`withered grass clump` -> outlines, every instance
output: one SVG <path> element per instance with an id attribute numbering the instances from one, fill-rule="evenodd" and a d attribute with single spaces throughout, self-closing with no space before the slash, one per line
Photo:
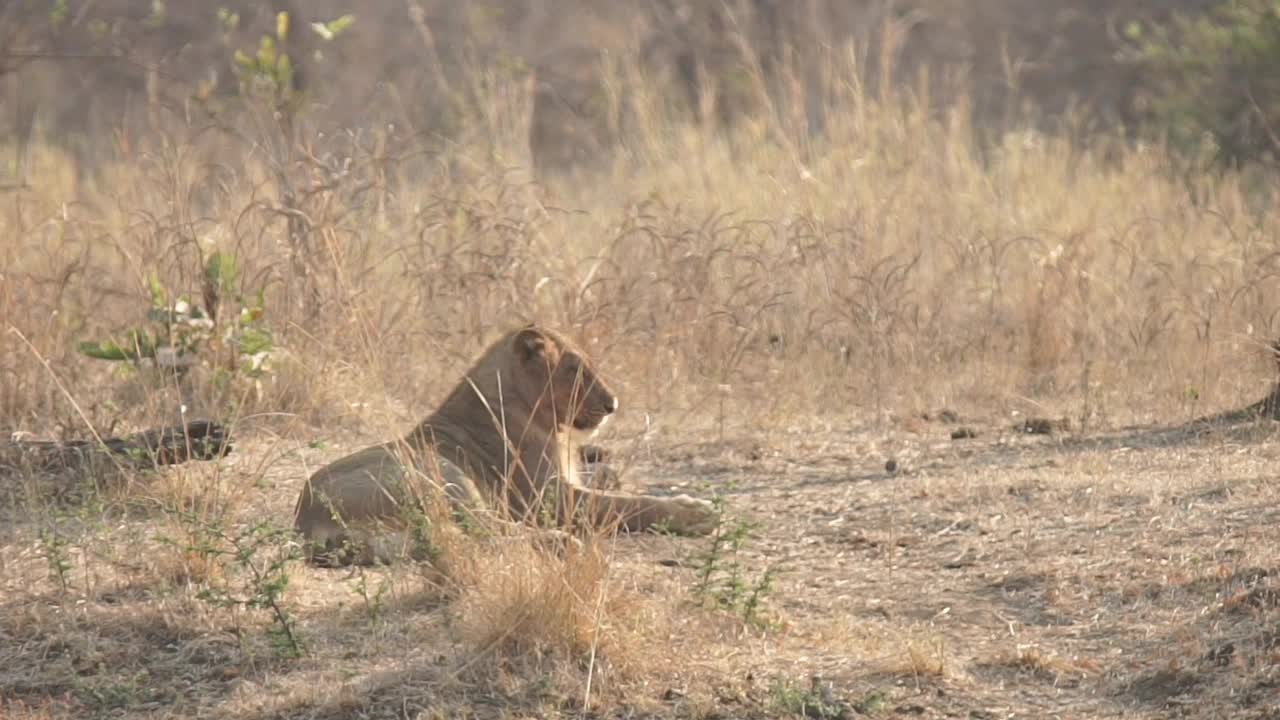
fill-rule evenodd
<path id="1" fill-rule="evenodd" d="M 460 635 L 478 654 L 504 658 L 537 657 L 549 654 L 585 666 L 597 652 L 602 659 L 614 651 L 625 652 L 625 638 L 619 638 L 617 611 L 626 600 L 626 593 L 609 583 L 607 550 L 596 542 L 567 549 L 562 553 L 548 552 L 525 540 L 492 544 L 485 548 L 473 548 L 453 571 L 460 593 L 455 605 Z"/>

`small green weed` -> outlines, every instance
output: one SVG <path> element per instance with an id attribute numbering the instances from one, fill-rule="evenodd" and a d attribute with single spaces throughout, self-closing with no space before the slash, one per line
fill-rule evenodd
<path id="1" fill-rule="evenodd" d="M 41 552 L 47 564 L 49 577 L 57 582 L 61 592 L 65 596 L 71 588 L 71 574 L 74 568 L 68 548 L 70 544 L 68 537 L 55 525 L 40 529 L 38 537 Z"/>
<path id="2" fill-rule="evenodd" d="M 383 604 L 383 597 L 390 589 L 390 579 L 384 576 L 378 583 L 376 588 L 371 594 L 370 589 L 369 574 L 362 565 L 356 565 L 356 579 L 352 586 L 352 591 L 361 598 L 368 622 L 371 628 L 376 626 L 382 618 L 384 609 Z"/>
<path id="3" fill-rule="evenodd" d="M 774 704 L 777 709 L 795 716 L 823 720 L 843 720 L 850 717 L 852 708 L 846 703 L 833 697 L 829 688 L 824 687 L 820 678 L 812 677 L 808 686 L 802 686 L 783 679 L 778 679 L 773 683 L 770 693 Z"/>
<path id="4" fill-rule="evenodd" d="M 191 556 L 202 559 L 207 567 L 231 567 L 239 570 L 238 577 L 209 571 L 204 576 L 204 587 L 196 594 L 198 598 L 216 607 L 268 610 L 273 621 L 266 634 L 274 650 L 282 657 L 300 657 L 305 649 L 296 631 L 294 620 L 284 605 L 283 598 L 289 583 L 287 564 L 301 557 L 300 547 L 293 540 L 293 529 L 275 526 L 271 521 L 265 520 L 234 530 L 227 530 L 219 520 L 206 520 L 193 513 L 170 509 L 187 528 L 187 535 L 190 541 L 182 550 Z"/>
<path id="5" fill-rule="evenodd" d="M 738 520 L 726 523 L 724 501 L 719 494 L 712 499 L 719 519 L 715 530 L 708 539 L 708 548 L 695 556 L 697 580 L 691 592 L 700 601 L 734 613 L 747 623 L 756 627 L 767 628 L 773 624 L 763 613 L 763 604 L 774 588 L 774 582 L 780 570 L 778 565 L 770 565 L 757 575 L 743 565 L 741 552 L 750 539 L 757 525 L 751 521 Z"/>

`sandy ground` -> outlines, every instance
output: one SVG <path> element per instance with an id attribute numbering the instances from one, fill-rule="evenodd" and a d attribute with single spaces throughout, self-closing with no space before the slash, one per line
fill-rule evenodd
<path id="1" fill-rule="evenodd" d="M 116 517 L 93 527 L 114 549 L 73 556 L 69 592 L 52 582 L 47 545 L 20 522 L 14 522 L 1 547 L 0 714 L 15 717 L 789 717 L 1264 718 L 1280 715 L 1280 492 L 1275 481 L 1276 425 L 1270 422 L 1244 424 L 1207 433 L 1140 429 L 1086 437 L 1019 434 L 1004 422 L 960 417 L 949 422 L 915 419 L 880 429 L 817 422 L 694 442 L 621 443 L 625 487 L 724 496 L 730 516 L 759 522 L 737 558 L 748 584 L 771 566 L 778 574 L 759 611 L 765 627 L 743 622 L 733 614 L 690 605 L 704 540 L 645 535 L 612 542 L 611 586 L 652 603 L 636 617 L 659 628 L 651 650 L 621 653 L 635 668 L 597 686 L 585 709 L 581 668 L 570 668 L 575 684 L 514 667 L 480 679 L 452 629 L 457 619 L 422 572 L 404 568 L 356 573 L 292 565 L 287 604 L 309 649 L 299 660 L 274 657 L 258 638 L 263 621 L 213 608 L 174 583 L 162 587 L 142 551 L 154 553 L 155 518 Z M 253 477 L 251 513 L 288 516 L 305 470 L 351 449 L 353 445 L 276 443 L 249 439 L 222 466 L 223 478 Z M 974 430 L 976 438 L 951 440 L 960 426 Z"/>

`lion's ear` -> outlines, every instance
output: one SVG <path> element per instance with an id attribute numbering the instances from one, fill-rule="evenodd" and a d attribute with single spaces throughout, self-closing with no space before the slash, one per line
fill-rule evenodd
<path id="1" fill-rule="evenodd" d="M 544 335 L 536 329 L 534 325 L 529 325 L 517 333 L 514 339 L 515 349 L 522 359 L 527 360 L 546 356 L 547 350 L 547 341 Z"/>

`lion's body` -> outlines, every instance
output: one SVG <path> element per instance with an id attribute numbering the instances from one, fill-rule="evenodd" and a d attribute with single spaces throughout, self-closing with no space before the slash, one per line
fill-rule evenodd
<path id="1" fill-rule="evenodd" d="M 312 558 L 317 548 L 338 556 L 346 545 L 353 553 L 351 559 L 360 564 L 412 554 L 407 511 L 414 510 L 415 493 L 401 458 L 417 460 L 400 441 L 369 447 L 339 459 L 315 472 L 304 487 L 298 503 L 295 527 L 306 536 L 308 559 Z M 478 495 L 469 479 L 456 466 L 440 460 L 433 469 L 451 498 L 473 506 Z"/>
<path id="2" fill-rule="evenodd" d="M 295 525 L 307 540 L 309 557 L 318 546 L 334 551 L 346 543 L 363 547 L 359 560 L 385 559 L 372 539 L 405 529 L 405 510 L 412 508 L 411 478 L 405 474 L 406 465 L 445 494 L 456 509 L 471 513 L 497 512 L 500 518 L 529 522 L 550 519 L 563 526 L 577 518 L 600 528 L 615 524 L 632 532 L 662 524 L 677 532 L 708 532 L 716 522 L 710 504 L 687 496 L 665 497 L 638 495 L 583 486 L 578 477 L 579 456 L 568 429 L 595 430 L 617 407 L 616 399 L 579 350 L 554 332 L 532 326 L 509 333 L 485 351 L 437 410 L 400 441 L 365 448 L 319 469 L 308 481 L 299 498 Z"/>

